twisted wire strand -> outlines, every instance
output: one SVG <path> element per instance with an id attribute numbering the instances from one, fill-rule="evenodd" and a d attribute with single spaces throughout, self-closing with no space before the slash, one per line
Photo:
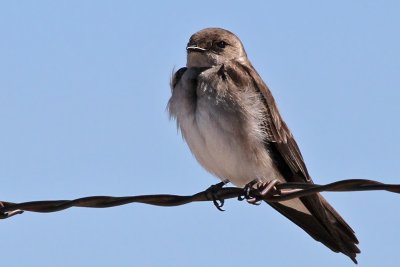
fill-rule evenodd
<path id="1" fill-rule="evenodd" d="M 135 203 L 139 203 L 160 206 L 177 206 L 187 204 L 192 202 L 211 201 L 215 204 L 216 200 L 220 202 L 222 207 L 225 199 L 239 198 L 246 194 L 245 189 L 241 188 L 231 187 L 219 188 L 212 187 L 201 192 L 191 195 L 184 196 L 180 195 L 164 194 L 129 196 L 120 197 L 106 196 L 93 196 L 80 198 L 72 200 L 58 200 L 36 201 L 16 203 L 0 201 L 0 219 L 5 219 L 24 212 L 24 211 L 44 213 L 55 212 L 67 209 L 73 207 L 98 208 L 106 208 Z M 276 194 L 268 196 L 261 196 L 257 189 L 251 189 L 251 195 L 268 202 L 278 202 L 306 196 L 322 192 L 333 192 L 366 191 L 381 190 L 396 193 L 400 193 L 400 184 L 386 184 L 372 180 L 358 179 L 350 179 L 348 180 L 343 180 L 324 185 L 300 183 L 280 183 L 276 185 Z"/>

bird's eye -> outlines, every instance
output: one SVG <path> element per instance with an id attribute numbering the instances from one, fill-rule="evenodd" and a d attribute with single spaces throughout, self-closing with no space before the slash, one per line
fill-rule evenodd
<path id="1" fill-rule="evenodd" d="M 219 48 L 221 48 L 222 49 L 226 47 L 227 43 L 223 41 L 221 41 L 216 44 Z"/>

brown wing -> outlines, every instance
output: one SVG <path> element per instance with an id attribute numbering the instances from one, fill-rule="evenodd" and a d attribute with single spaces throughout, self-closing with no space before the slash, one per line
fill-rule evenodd
<path id="1" fill-rule="evenodd" d="M 252 77 L 255 87 L 261 92 L 264 97 L 268 114 L 267 118 L 268 120 L 267 124 L 268 138 L 266 141 L 273 143 L 273 148 L 276 149 L 280 156 L 282 157 L 292 173 L 293 178 L 292 182 L 301 182 L 298 180 L 302 180 L 306 182 L 312 182 L 312 180 L 305 165 L 302 155 L 296 142 L 293 136 L 280 114 L 274 99 L 269 89 L 249 62 L 249 66 L 242 65 L 248 74 Z"/>
<path id="2" fill-rule="evenodd" d="M 301 198 L 296 201 L 301 201 L 308 210 L 310 214 L 300 212 L 289 205 L 282 203 L 267 203 L 303 229 L 315 239 L 321 242 L 331 249 L 336 252 L 342 252 L 348 256 L 356 263 L 356 254 L 360 252 L 356 245 L 358 241 L 352 229 L 344 220 L 329 204 L 321 195 L 317 194 Z M 266 147 L 278 168 L 288 182 L 300 182 L 313 183 L 309 174 L 298 146 L 286 124 L 279 113 L 276 103 L 269 89 L 249 62 L 245 64 L 239 64 L 246 74 L 250 76 L 253 82 L 255 89 L 259 91 L 264 97 L 267 113 L 265 125 L 267 133 Z"/>

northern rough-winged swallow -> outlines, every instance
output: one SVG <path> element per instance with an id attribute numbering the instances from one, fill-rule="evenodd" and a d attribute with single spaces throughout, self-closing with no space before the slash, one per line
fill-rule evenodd
<path id="1" fill-rule="evenodd" d="M 244 187 L 254 181 L 265 183 L 273 181 L 313 183 L 305 165 L 303 158 L 294 138 L 280 114 L 272 94 L 250 62 L 239 38 L 229 31 L 218 28 L 206 28 L 192 35 L 187 45 L 187 65 L 174 74 L 171 82 L 172 94 L 168 104 L 170 115 L 175 118 L 183 136 L 197 160 L 203 167 L 223 181 L 228 181 L 240 187 Z M 356 263 L 356 254 L 361 252 L 357 247 L 358 241 L 353 230 L 320 194 L 314 195 L 276 203 L 267 203 L 300 227 L 316 240 L 322 243 L 335 252 L 340 252 L 348 256 Z"/>

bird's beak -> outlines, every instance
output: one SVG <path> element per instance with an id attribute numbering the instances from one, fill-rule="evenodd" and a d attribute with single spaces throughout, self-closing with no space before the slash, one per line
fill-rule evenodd
<path id="1" fill-rule="evenodd" d="M 206 49 L 198 46 L 196 45 L 191 45 L 193 46 L 189 46 L 186 48 L 188 52 L 202 52 L 206 51 Z"/>

